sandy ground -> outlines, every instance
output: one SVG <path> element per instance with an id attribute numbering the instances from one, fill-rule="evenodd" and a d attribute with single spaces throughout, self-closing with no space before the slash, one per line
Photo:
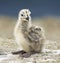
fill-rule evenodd
<path id="1" fill-rule="evenodd" d="M 6 16 L 0 16 L 0 55 L 1 53 L 0 58 L 0 63 L 60 63 L 60 19 L 55 17 L 48 17 L 33 19 L 32 21 L 34 25 L 42 26 L 44 28 L 46 37 L 47 38 L 46 42 L 44 46 L 43 53 L 39 54 L 37 54 L 33 55 L 28 58 L 22 58 L 18 56 L 20 55 L 15 56 L 14 54 L 14 56 L 9 53 L 12 51 L 13 51 L 17 50 L 18 46 L 15 41 L 14 39 L 13 32 L 14 27 L 16 23 L 16 20 L 18 19 L 11 17 L 6 17 L 8 16 L 4 17 Z M 3 54 L 9 54 L 7 55 L 1 55 Z"/>

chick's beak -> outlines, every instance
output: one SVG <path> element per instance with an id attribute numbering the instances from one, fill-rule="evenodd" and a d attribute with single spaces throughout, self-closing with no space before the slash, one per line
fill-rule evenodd
<path id="1" fill-rule="evenodd" d="M 26 20 L 29 20 L 29 17 L 27 17 Z"/>

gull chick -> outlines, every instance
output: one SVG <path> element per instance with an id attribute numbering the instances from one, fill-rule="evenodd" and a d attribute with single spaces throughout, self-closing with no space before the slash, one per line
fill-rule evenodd
<path id="1" fill-rule="evenodd" d="M 18 44 L 20 51 L 24 50 L 25 52 L 29 52 L 33 51 L 37 52 L 41 52 L 42 50 L 45 39 L 44 31 L 42 27 L 32 25 L 31 20 L 31 16 L 30 15 L 31 13 L 29 9 L 22 9 L 19 13 L 18 15 L 18 19 L 16 25 L 14 29 L 14 36 L 16 40 L 17 45 Z"/>

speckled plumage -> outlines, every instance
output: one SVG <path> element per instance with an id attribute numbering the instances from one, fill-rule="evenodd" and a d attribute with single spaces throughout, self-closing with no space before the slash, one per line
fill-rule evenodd
<path id="1" fill-rule="evenodd" d="M 31 13 L 29 9 L 23 9 L 19 12 L 18 19 L 18 20 L 14 30 L 14 36 L 16 40 L 16 42 L 19 46 L 19 49 L 22 50 L 26 51 L 27 52 L 36 51 L 37 52 L 41 52 L 44 42 L 45 38 L 44 34 L 44 30 L 40 27 L 32 25 L 31 20 L 31 16 L 30 15 Z"/>

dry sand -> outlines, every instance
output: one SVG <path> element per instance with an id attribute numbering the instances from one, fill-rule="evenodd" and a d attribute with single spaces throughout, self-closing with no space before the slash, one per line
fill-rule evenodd
<path id="1" fill-rule="evenodd" d="M 47 38 L 44 48 L 43 53 L 39 54 L 37 54 L 33 55 L 28 58 L 22 58 L 17 55 L 18 56 L 9 55 L 11 51 L 15 51 L 18 47 L 14 39 L 13 32 L 14 27 L 16 23 L 16 21 L 17 19 L 12 17 L 2 16 L 0 16 L 0 54 L 9 54 L 7 55 L 0 55 L 0 63 L 60 63 L 60 19 L 55 17 L 47 17 L 34 19 L 32 20 L 33 24 L 40 26 L 42 26 L 44 28 L 46 37 Z"/>

